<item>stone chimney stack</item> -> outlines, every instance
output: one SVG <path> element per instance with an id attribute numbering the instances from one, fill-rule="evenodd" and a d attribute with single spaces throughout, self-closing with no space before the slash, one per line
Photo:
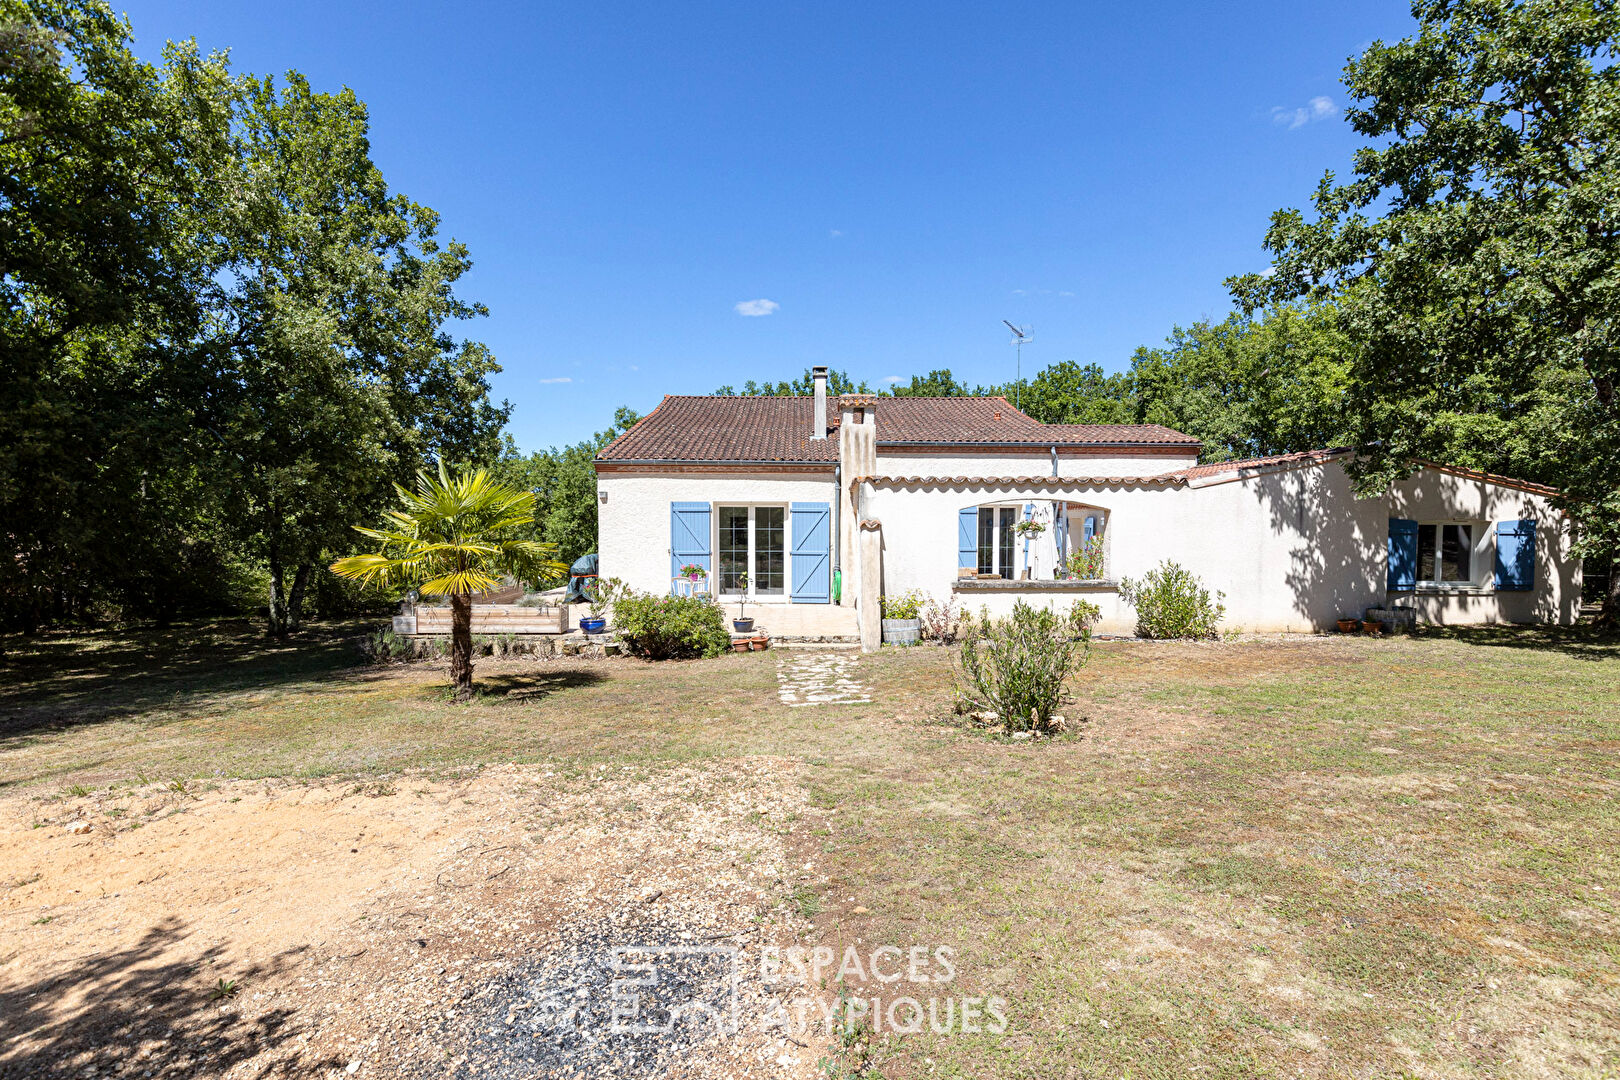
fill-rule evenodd
<path id="1" fill-rule="evenodd" d="M 828 368 L 824 366 L 816 366 L 811 369 L 814 389 L 814 407 L 812 439 L 820 440 L 827 437 L 828 424 L 827 401 L 828 379 Z"/>

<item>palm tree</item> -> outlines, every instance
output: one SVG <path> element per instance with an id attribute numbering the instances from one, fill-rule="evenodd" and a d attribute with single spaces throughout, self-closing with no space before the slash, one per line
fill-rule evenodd
<path id="1" fill-rule="evenodd" d="M 450 596 L 452 613 L 451 668 L 456 700 L 465 701 L 472 695 L 471 614 L 473 594 L 495 588 L 502 573 L 533 583 L 567 573 L 567 565 L 557 560 L 557 545 L 519 538 L 534 522 L 534 493 L 493 480 L 484 470 L 462 472 L 452 480 L 441 460 L 436 479 L 420 471 L 416 493 L 395 484 L 403 509 L 385 512 L 383 526 L 376 529 L 354 526 L 358 532 L 380 543 L 380 550 L 339 560 L 330 567 L 337 576 L 367 582 L 414 585 L 425 596 Z"/>

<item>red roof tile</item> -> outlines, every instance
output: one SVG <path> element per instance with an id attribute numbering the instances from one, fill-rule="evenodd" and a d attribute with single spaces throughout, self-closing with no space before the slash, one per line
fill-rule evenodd
<path id="1" fill-rule="evenodd" d="M 1206 463 L 1168 473 L 1167 476 L 1189 480 L 1218 475 L 1279 466 L 1314 464 L 1352 453 L 1348 447 L 1290 453 L 1245 459 Z"/>
<path id="2" fill-rule="evenodd" d="M 813 397 L 735 397 L 670 395 L 644 419 L 601 452 L 601 461 L 836 462 L 839 398 L 828 398 L 828 439 L 812 440 Z M 876 400 L 877 444 L 1120 446 L 1183 446 L 1196 452 L 1197 439 L 1158 425 L 1044 425 L 1023 413 L 1002 397 L 909 397 Z"/>

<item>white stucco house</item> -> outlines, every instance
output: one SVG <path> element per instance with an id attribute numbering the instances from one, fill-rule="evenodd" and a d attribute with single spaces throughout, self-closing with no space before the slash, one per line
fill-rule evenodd
<path id="1" fill-rule="evenodd" d="M 668 591 L 682 566 L 701 565 L 722 601 L 747 597 L 762 624 L 790 637 L 804 627 L 876 643 L 879 597 L 915 589 L 977 609 L 1005 612 L 1015 600 L 1064 605 L 1081 596 L 1100 605 L 1102 633 L 1132 633 L 1135 614 L 1119 597 L 1118 582 L 1173 559 L 1225 594 L 1227 626 L 1252 631 L 1316 631 L 1371 607 L 1411 607 L 1427 623 L 1574 622 L 1579 609 L 1580 564 L 1571 554 L 1571 527 L 1544 486 L 1437 464 L 1425 464 L 1379 497 L 1356 499 L 1343 465 L 1352 451 L 1330 450 L 1201 465 L 1196 439 L 1156 425 L 1051 425 L 1039 423 L 1000 397 L 906 398 L 827 394 L 825 369 L 817 368 L 813 397 L 670 396 L 597 458 L 600 571 L 641 590 Z"/>

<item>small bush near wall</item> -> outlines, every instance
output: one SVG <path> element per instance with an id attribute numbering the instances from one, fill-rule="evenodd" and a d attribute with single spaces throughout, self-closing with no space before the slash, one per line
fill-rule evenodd
<path id="1" fill-rule="evenodd" d="M 882 618 L 894 620 L 907 620 L 918 619 L 927 598 L 921 590 L 914 590 L 894 595 L 885 594 L 882 598 Z"/>
<path id="2" fill-rule="evenodd" d="M 962 643 L 961 664 L 968 686 L 965 695 L 968 702 L 994 716 L 986 718 L 1008 732 L 1050 732 L 1062 729 L 1056 718 L 1067 678 L 1089 659 L 1090 627 L 1101 614 L 1095 604 L 1079 600 L 1066 615 L 1031 606 L 1019 600 L 1008 618 L 975 621 Z"/>
<path id="3" fill-rule="evenodd" d="M 965 621 L 971 621 L 971 615 L 958 609 L 951 599 L 941 602 L 929 597 L 923 603 L 919 616 L 923 638 L 938 641 L 942 644 L 950 644 L 958 638 L 960 628 Z"/>
<path id="4" fill-rule="evenodd" d="M 614 606 L 614 621 L 621 639 L 630 650 L 654 660 L 719 656 L 730 647 L 730 639 L 720 607 L 706 598 L 630 594 L 618 596 Z"/>
<path id="5" fill-rule="evenodd" d="M 1166 560 L 1157 568 L 1147 572 L 1140 580 L 1120 579 L 1120 597 L 1137 609 L 1137 632 L 1140 637 L 1160 639 L 1185 638 L 1216 638 L 1219 633 L 1218 624 L 1224 614 L 1224 594 L 1219 592 L 1212 595 L 1199 578 L 1172 561 Z"/>

